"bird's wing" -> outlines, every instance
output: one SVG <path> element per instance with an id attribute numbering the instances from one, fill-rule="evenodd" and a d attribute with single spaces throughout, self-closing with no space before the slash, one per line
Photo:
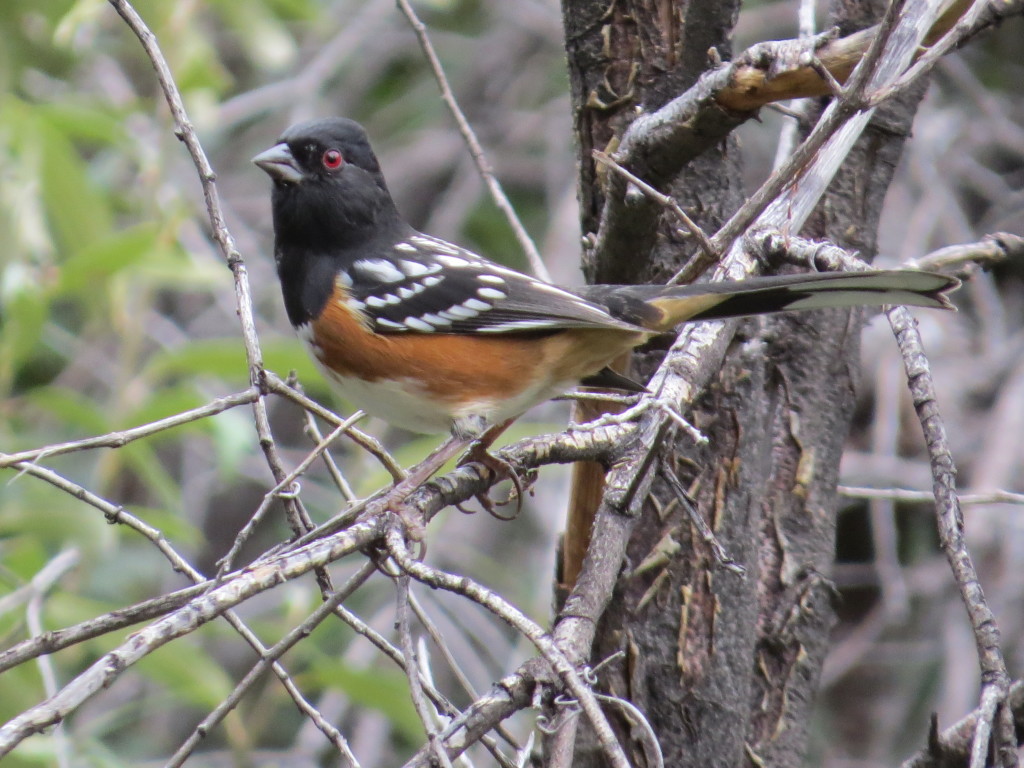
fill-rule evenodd
<path id="1" fill-rule="evenodd" d="M 602 307 L 566 290 L 493 263 L 469 251 L 441 240 L 416 233 L 385 248 L 378 248 L 357 258 L 340 278 L 350 296 L 349 300 L 380 333 L 426 333 L 501 334 L 539 332 L 570 328 L 614 328 L 636 331 L 641 329 L 615 318 Z"/>

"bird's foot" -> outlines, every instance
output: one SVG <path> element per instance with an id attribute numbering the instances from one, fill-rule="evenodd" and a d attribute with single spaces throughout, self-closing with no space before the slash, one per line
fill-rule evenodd
<path id="1" fill-rule="evenodd" d="M 482 441 L 474 441 L 459 462 L 459 467 L 471 463 L 478 463 L 490 472 L 494 479 L 495 483 L 508 479 L 512 484 L 513 488 L 507 499 L 496 504 L 490 497 L 487 491 L 476 494 L 475 498 L 488 513 L 499 520 L 511 520 L 518 516 L 522 508 L 523 498 L 527 488 L 522 479 L 511 464 L 489 452 Z M 511 503 L 514 497 L 516 504 L 515 512 L 511 516 L 500 514 L 496 507 L 505 506 Z"/>

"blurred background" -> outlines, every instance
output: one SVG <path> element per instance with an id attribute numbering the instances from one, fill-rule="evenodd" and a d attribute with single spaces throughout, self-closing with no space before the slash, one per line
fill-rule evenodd
<path id="1" fill-rule="evenodd" d="M 248 387 L 230 273 L 210 238 L 199 184 L 138 41 L 103 0 L 5 0 L 0 12 L 0 451 L 9 453 L 144 424 Z M 308 393 L 346 413 L 346 403 L 332 399 L 285 321 L 272 260 L 268 179 L 248 161 L 294 121 L 327 114 L 353 117 L 367 126 L 399 207 L 414 226 L 521 269 L 527 267 L 510 229 L 487 195 L 408 24 L 390 0 L 189 0 L 174 3 L 144 0 L 135 5 L 158 37 L 219 180 L 228 222 L 248 266 L 267 366 L 282 375 L 294 370 Z M 930 711 L 947 726 L 976 705 L 977 677 L 973 639 L 934 532 L 930 503 L 870 501 L 850 496 L 841 512 L 835 576 L 841 620 L 827 667 L 810 763 L 830 766 L 889 765 L 923 745 Z M 417 3 L 452 85 L 498 176 L 558 282 L 580 283 L 574 154 L 559 8 L 555 0 L 433 0 Z M 1024 233 L 1024 64 L 1018 52 L 1024 25 L 1017 18 L 939 65 L 887 201 L 879 263 L 888 266 L 997 230 Z M 188 584 L 150 543 L 61 491 L 9 469 L 0 478 L 0 648 Z M 147 521 L 200 569 L 209 574 L 273 482 L 256 440 L 250 408 L 241 407 L 115 450 L 82 451 L 40 462 Z M 960 314 L 918 313 L 963 487 L 971 492 L 1024 491 L 1024 265 L 1008 263 L 976 278 L 958 294 Z M 221 621 L 153 654 L 77 714 L 67 727 L 74 765 L 161 764 L 254 662 L 252 651 Z M 395 765 L 420 738 L 402 672 L 341 624 L 329 622 L 283 659 L 308 697 L 346 734 L 365 765 Z M 448 509 L 429 528 L 430 562 L 482 580 L 545 624 L 550 613 L 554 556 L 569 484 L 565 468 L 548 467 L 519 520 L 509 523 Z M 885 322 L 874 321 L 865 332 L 861 404 L 842 472 L 846 486 L 930 490 L 930 476 L 894 342 Z M 299 716 L 278 682 L 267 678 L 206 741 L 194 765 L 334 765 L 323 736 Z M 970 542 L 1002 630 L 1012 676 L 1022 669 L 1024 527 L 1019 504 L 965 506 Z M 463 602 L 425 591 L 419 596 L 479 691 L 530 653 L 510 632 Z M 284 585 L 247 604 L 242 615 L 269 645 L 316 607 L 320 594 L 311 580 Z M 796 2 L 748 3 L 737 27 L 735 51 L 760 40 L 796 36 Z M 770 110 L 740 131 L 750 190 L 770 173 L 784 117 Z M 28 662 L 0 676 L 0 716 L 4 721 L 46 697 L 46 670 Z M 345 603 L 385 635 L 393 635 L 393 586 L 378 576 Z M 296 406 L 271 399 L 273 431 L 291 467 L 312 447 Z M 370 493 L 388 477 L 368 455 L 340 441 L 331 451 L 357 493 Z M 51 659 L 57 685 L 65 683 L 127 634 L 123 632 L 68 648 Z M 344 501 L 319 465 L 302 480 L 303 500 L 318 522 L 337 512 Z M 411 436 L 370 421 L 362 424 L 408 465 L 427 453 L 440 438 Z M 63 747 L 49 734 L 31 739 L 8 760 L 12 766 L 53 765 Z M 566 403 L 535 408 L 508 437 L 562 429 L 569 416 Z M 260 529 L 249 556 L 289 534 L 278 509 Z M 54 561 L 63 564 L 43 595 L 26 586 Z M 356 565 L 336 566 L 339 583 Z"/>

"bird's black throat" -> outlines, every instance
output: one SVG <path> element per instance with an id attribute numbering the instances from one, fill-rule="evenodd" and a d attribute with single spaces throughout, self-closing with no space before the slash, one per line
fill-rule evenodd
<path id="1" fill-rule="evenodd" d="M 318 316 L 332 295 L 338 274 L 349 269 L 356 260 L 372 258 L 383 250 L 390 251 L 394 243 L 405 236 L 408 226 L 401 219 L 387 190 L 375 184 L 347 184 L 337 178 L 292 184 L 275 184 L 272 201 L 275 236 L 275 259 L 287 313 L 293 326 L 301 325 Z"/>

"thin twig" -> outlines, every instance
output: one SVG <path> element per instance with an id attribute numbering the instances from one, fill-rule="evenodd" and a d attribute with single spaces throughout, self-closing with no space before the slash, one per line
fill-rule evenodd
<path id="1" fill-rule="evenodd" d="M 435 721 L 436 713 L 430 709 L 425 698 L 422 685 L 420 667 L 414 645 L 409 619 L 410 608 L 409 575 L 401 574 L 396 580 L 396 607 L 397 619 L 396 626 L 398 631 L 406 675 L 409 682 L 410 697 L 426 733 L 428 742 L 435 757 L 443 768 L 453 768 L 443 744 L 439 740 Z"/>
<path id="2" fill-rule="evenodd" d="M 880 488 L 857 486 L 839 485 L 837 489 L 841 495 L 853 498 L 874 499 L 883 499 L 915 503 L 932 503 L 935 499 L 933 491 L 904 489 L 900 488 Z M 1009 504 L 1024 504 L 1024 494 L 1001 490 L 997 490 L 992 492 L 964 493 L 958 496 L 962 506 L 972 505 Z"/>
<path id="3" fill-rule="evenodd" d="M 658 471 L 660 475 L 669 485 L 673 490 L 679 502 L 684 508 L 691 523 L 696 529 L 701 539 L 711 550 L 717 564 L 721 567 L 737 576 L 743 577 L 747 570 L 732 558 L 718 540 L 708 524 L 703 518 L 676 474 L 667 468 L 664 461 L 659 461 Z"/>
<path id="4" fill-rule="evenodd" d="M 696 224 L 673 198 L 659 191 L 629 171 L 604 152 L 599 150 L 594 150 L 592 154 L 598 162 L 610 168 L 627 180 L 650 198 L 675 215 L 683 225 L 696 239 L 705 256 L 710 259 L 715 260 L 720 259 L 720 254 L 702 229 Z"/>
<path id="5" fill-rule="evenodd" d="M 333 426 L 337 426 L 346 420 L 310 398 L 299 390 L 291 386 L 271 371 L 265 371 L 265 384 L 268 390 L 294 402 L 300 406 Z M 377 459 L 397 483 L 404 480 L 406 472 L 377 439 L 355 428 L 345 431 L 346 436 Z"/>
<path id="6" fill-rule="evenodd" d="M 70 682 L 56 695 L 18 715 L 0 728 L 0 759 L 28 737 L 63 720 L 94 695 L 110 686 L 130 667 L 166 643 L 188 634 L 223 614 L 262 657 L 266 649 L 233 615 L 233 607 L 287 580 L 299 578 L 340 558 L 358 551 L 383 536 L 383 519 L 365 522 L 298 550 L 266 560 L 257 568 L 250 568 L 215 589 L 193 599 L 185 606 L 134 633 L 121 645 L 105 654 Z"/>
<path id="7" fill-rule="evenodd" d="M 551 665 L 586 713 L 608 761 L 616 768 L 629 768 L 629 763 L 593 692 L 582 680 L 570 662 L 547 633 L 515 607 L 494 593 L 464 576 L 456 576 L 428 566 L 412 557 L 405 544 L 399 523 L 394 520 L 387 528 L 385 539 L 389 553 L 403 570 L 417 580 L 436 588 L 448 590 L 472 600 L 493 613 L 529 639 Z"/>
<path id="8" fill-rule="evenodd" d="M 317 626 L 334 613 L 336 608 L 362 585 L 376 569 L 372 562 L 367 562 L 350 578 L 346 584 L 333 593 L 304 621 L 297 625 L 273 646 L 265 650 L 261 657 L 224 700 L 202 720 L 166 764 L 166 768 L 176 768 L 184 763 L 198 745 L 238 704 L 243 696 L 260 678 L 269 666 L 274 667 L 274 671 L 291 690 L 292 697 L 304 715 L 311 718 L 349 765 L 358 768 L 359 764 L 343 735 L 332 725 L 326 721 L 316 708 L 307 702 L 286 672 L 276 661 L 301 640 L 305 639 Z"/>
<path id="9" fill-rule="evenodd" d="M 209 582 L 200 582 L 189 587 L 103 614 L 71 626 L 39 634 L 13 646 L 0 653 L 0 673 L 41 655 L 50 654 L 83 642 L 165 614 L 180 607 L 207 589 Z"/>
<path id="10" fill-rule="evenodd" d="M 487 160 L 483 149 L 472 128 L 458 104 L 439 59 L 431 43 L 426 29 L 407 0 L 397 0 L 398 6 L 410 23 L 439 85 L 442 99 L 451 112 L 482 178 L 487 186 L 493 200 L 508 222 L 525 254 L 535 276 L 550 283 L 551 278 L 535 245 L 511 205 Z"/>
<path id="11" fill-rule="evenodd" d="M 25 474 L 31 475 L 47 482 L 77 499 L 101 511 L 109 522 L 123 524 L 145 537 L 167 558 L 175 571 L 186 573 L 197 573 L 193 568 L 168 542 L 160 530 L 149 525 L 132 514 L 125 508 L 106 499 L 50 469 L 39 465 L 20 461 L 12 466 Z"/>
<path id="12" fill-rule="evenodd" d="M 966 276 L 979 267 L 985 269 L 1006 260 L 1024 260 L 1024 237 L 1006 232 L 997 232 L 984 236 L 980 241 L 944 247 L 907 262 L 907 266 L 924 270 L 952 271 Z"/>
<path id="13" fill-rule="evenodd" d="M 906 0 L 893 0 L 879 26 L 877 35 L 851 75 L 840 99 L 833 100 L 809 135 L 784 162 L 719 230 L 710 240 L 718 253 L 732 248 L 742 233 L 753 226 L 787 226 L 792 231 L 798 231 L 831 180 L 840 163 L 870 118 L 871 110 L 864 110 L 864 95 L 869 87 L 879 87 L 877 81 L 893 70 L 900 70 L 913 54 L 913 37 L 905 34 L 896 40 L 898 45 L 888 45 L 898 24 L 905 30 L 923 35 L 925 31 L 900 15 Z M 715 262 L 699 253 L 672 277 L 670 283 L 691 282 Z M 814 183 L 808 183 L 814 171 Z"/>
<path id="14" fill-rule="evenodd" d="M 983 765 L 995 709 L 984 705 L 994 697 L 1005 704 L 1010 682 L 1001 649 L 998 626 L 985 598 L 964 537 L 962 515 L 956 489 L 956 469 L 939 409 L 929 364 L 917 326 L 910 312 L 905 307 L 890 307 L 886 311 L 901 353 L 914 406 L 920 422 L 930 460 L 939 537 L 968 614 L 977 649 L 982 678 L 982 705 L 976 728 L 971 766 Z M 812 242 L 768 233 L 747 238 L 748 245 L 758 240 L 762 249 L 795 252 L 794 258 L 809 260 L 816 268 L 824 270 L 860 270 L 870 268 L 864 262 L 837 246 Z M 1000 739 L 998 743 L 999 765 L 1016 765 L 1015 747 Z M 1003 729 L 997 729 L 996 734 L 1003 735 Z M 980 754 L 982 763 L 974 762 Z"/>
<path id="15" fill-rule="evenodd" d="M 335 485 L 348 502 L 356 500 L 356 494 L 346 479 L 329 451 L 325 451 L 322 456 L 325 465 Z M 323 441 L 323 436 L 318 427 L 314 416 L 309 411 L 304 411 L 305 432 L 313 441 L 314 445 L 318 444 Z"/>
<path id="16" fill-rule="evenodd" d="M 971 768 L 982 768 L 985 762 L 995 709 L 986 705 L 994 699 L 1004 704 L 1010 682 L 1000 644 L 1000 636 L 995 617 L 986 601 L 964 537 L 962 516 L 956 490 L 956 469 L 948 443 L 945 427 L 938 407 L 929 365 L 917 327 L 909 311 L 902 307 L 893 307 L 886 311 L 904 359 L 908 382 L 916 411 L 921 424 L 932 467 L 939 537 L 969 617 L 977 648 L 982 676 L 982 706 L 971 759 Z M 1015 744 L 1007 744 L 1001 740 L 997 743 L 998 763 L 1004 766 L 1016 764 Z"/>
<path id="17" fill-rule="evenodd" d="M 218 576 L 222 575 L 231 569 L 235 558 L 270 508 L 274 501 L 289 496 L 295 497 L 295 493 L 292 489 L 296 482 L 318 458 L 339 436 L 343 434 L 363 416 L 362 412 L 358 412 L 338 425 L 290 472 L 266 493 L 255 511 L 236 536 L 229 551 L 218 563 Z M 299 533 L 308 533 L 314 526 L 310 525 Z"/>
<path id="18" fill-rule="evenodd" d="M 985 13 L 998 8 L 1000 4 L 989 0 L 973 0 L 966 11 L 949 31 L 945 33 L 939 41 L 929 47 L 926 53 L 919 58 L 896 82 L 873 95 L 871 99 L 872 105 L 877 105 L 891 98 L 895 98 L 904 93 L 923 77 L 929 73 L 941 59 L 968 36 L 976 31 L 975 27 Z"/>
<path id="19" fill-rule="evenodd" d="M 185 145 L 197 169 L 214 238 L 233 274 L 237 309 L 251 382 L 262 390 L 265 386 L 265 373 L 261 349 L 255 325 L 251 290 L 244 261 L 226 224 L 215 181 L 216 176 L 186 111 L 180 92 L 154 34 L 127 0 L 108 0 L 138 38 L 153 66 L 175 124 L 175 134 Z M 275 481 L 279 482 L 286 476 L 269 423 L 265 400 L 261 395 L 252 402 L 255 424 L 261 448 Z M 285 507 L 289 524 L 297 536 L 305 531 L 304 516 L 297 499 L 285 499 Z M 329 585 L 329 574 L 323 573 L 318 576 L 323 585 Z"/>
<path id="20" fill-rule="evenodd" d="M 59 554 L 34 576 L 30 584 L 32 593 L 26 608 L 26 621 L 29 631 L 35 635 L 39 635 L 43 633 L 42 618 L 43 601 L 47 592 L 72 568 L 79 562 L 79 551 L 71 548 Z M 69 768 L 73 764 L 69 741 L 64 728 L 60 723 L 53 733 L 57 765 L 61 768 Z M 40 656 L 37 661 L 45 692 L 49 696 L 55 695 L 58 688 L 57 677 L 50 656 Z"/>
<path id="21" fill-rule="evenodd" d="M 443 656 L 446 663 L 465 693 L 475 700 L 480 696 L 445 641 L 443 636 L 419 600 L 410 590 L 410 604 L 418 620 L 427 632 L 433 642 Z M 516 739 L 500 723 L 495 730 L 507 743 L 519 752 L 521 748 Z"/>
<path id="22" fill-rule="evenodd" d="M 401 668 L 406 669 L 403 653 L 369 625 L 342 605 L 338 605 L 335 610 L 335 614 L 356 632 L 365 638 L 385 656 Z M 436 689 L 430 680 L 421 679 L 420 684 L 436 708 L 454 721 L 462 715 L 459 711 L 441 692 Z M 504 768 L 512 768 L 507 758 L 498 748 L 496 740 L 483 733 L 478 740 L 492 753 L 496 763 Z"/>
<path id="23" fill-rule="evenodd" d="M 133 441 L 160 433 L 165 430 L 180 426 L 221 413 L 229 409 L 254 402 L 259 396 L 258 388 L 253 387 L 242 392 L 216 399 L 202 406 L 133 428 L 111 432 L 103 435 L 57 444 L 10 454 L 0 453 L 0 468 L 7 467 L 22 461 L 36 461 L 71 452 L 96 448 L 119 448 Z"/>

